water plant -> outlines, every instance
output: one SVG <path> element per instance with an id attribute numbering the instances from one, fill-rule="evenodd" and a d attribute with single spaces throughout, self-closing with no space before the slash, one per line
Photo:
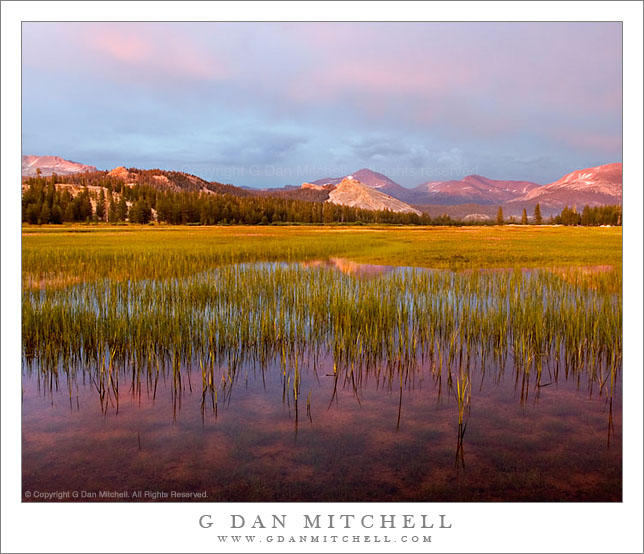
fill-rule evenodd
<path id="1" fill-rule="evenodd" d="M 597 386 L 601 394 L 611 395 L 615 376 L 621 365 L 621 313 L 620 274 L 616 269 L 585 277 L 582 272 L 538 270 L 456 272 L 403 269 L 366 279 L 340 273 L 332 269 L 285 263 L 234 264 L 180 278 L 120 282 L 107 279 L 58 288 L 23 291 L 23 353 L 27 365 L 35 362 L 40 372 L 89 372 L 102 400 L 118 407 L 120 367 L 132 369 L 132 389 L 140 389 L 142 376 L 151 384 L 158 378 L 160 368 L 168 368 L 177 391 L 192 387 L 190 372 L 183 378 L 181 366 L 199 368 L 204 395 L 209 394 L 213 406 L 220 391 L 224 401 L 246 367 L 258 367 L 263 372 L 272 362 L 280 366 L 284 384 L 284 399 L 291 398 L 297 407 L 303 368 L 315 367 L 321 357 L 331 357 L 336 385 L 350 386 L 359 402 L 360 382 L 371 377 L 388 388 L 397 382 L 402 401 L 402 389 L 421 363 L 429 363 L 435 376 L 447 375 L 448 385 L 455 391 L 460 425 L 471 397 L 471 367 L 499 372 L 511 364 L 523 402 L 533 392 L 560 375 L 588 374 L 590 386 Z"/>

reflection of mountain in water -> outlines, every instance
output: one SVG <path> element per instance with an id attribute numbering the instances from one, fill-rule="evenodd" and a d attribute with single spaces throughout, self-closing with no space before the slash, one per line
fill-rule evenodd
<path id="1" fill-rule="evenodd" d="M 342 258 L 332 258 L 326 260 L 317 260 L 305 262 L 300 262 L 301 267 L 324 267 L 337 270 L 345 274 L 363 277 L 382 275 L 397 270 L 396 266 L 365 264 Z"/>

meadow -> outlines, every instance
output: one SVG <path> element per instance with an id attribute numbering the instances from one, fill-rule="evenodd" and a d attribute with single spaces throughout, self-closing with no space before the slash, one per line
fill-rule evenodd
<path id="1" fill-rule="evenodd" d="M 564 394 L 550 409 L 555 411 L 585 396 L 593 401 L 563 419 L 588 422 L 598 411 L 607 415 L 607 443 L 615 442 L 615 407 L 619 415 L 622 342 L 621 228 L 520 227 L 410 228 L 221 227 L 195 228 L 77 226 L 23 229 L 23 293 L 22 326 L 25 378 L 46 398 L 67 397 L 71 408 L 74 398 L 96 397 L 103 417 L 133 403 L 156 403 L 159 389 L 171 394 L 173 421 L 180 420 L 182 403 L 199 405 L 200 422 L 221 421 L 222 411 L 246 416 L 246 423 L 276 433 L 268 422 L 285 410 L 297 433 L 302 420 L 308 422 L 313 437 L 320 418 L 349 417 L 358 406 L 372 431 L 418 425 L 427 416 L 427 386 L 439 405 L 447 399 L 450 413 L 427 421 L 430 430 L 451 421 L 456 435 L 455 468 L 465 468 L 465 436 L 475 438 L 484 416 L 471 417 L 471 406 L 488 404 L 489 417 L 499 417 L 508 397 L 525 407 Z M 222 500 L 311 499 L 324 488 L 327 499 L 363 500 L 366 492 L 349 483 L 349 491 L 329 491 L 327 480 L 315 486 L 298 478 L 290 497 L 256 484 L 244 495 L 231 482 Z M 480 494 L 482 499 L 543 499 L 546 480 L 530 478 L 533 485 L 520 494 L 494 490 L 496 481 Z M 257 435 L 238 454 L 242 460 L 253 459 L 251 474 L 258 471 L 259 455 L 273 439 Z M 612 489 L 580 488 L 583 499 L 618 499 L 615 459 L 611 461 Z M 473 492 L 470 486 L 430 490 L 435 497 L 450 500 Z M 428 499 L 403 487 L 398 493 L 380 492 L 370 499 Z M 597 452 L 585 444 L 579 448 L 588 458 L 573 475 L 596 463 Z M 250 401 L 264 405 L 263 412 L 253 415 Z M 431 467 L 420 471 L 429 489 Z M 530 439 L 519 430 L 509 443 Z M 369 401 L 398 404 L 369 408 Z M 254 475 L 236 476 L 239 487 Z M 416 443 L 428 430 L 421 429 L 411 439 Z M 554 499 L 570 498 L 555 487 Z M 356 405 L 338 404 L 347 394 Z M 354 424 L 356 433 L 366 432 L 363 422 Z M 321 442 L 336 441 L 338 429 Z M 503 389 L 504 397 L 493 402 L 489 399 Z M 529 479 L 523 468 L 516 479 Z M 373 445 L 362 454 L 374 457 Z"/>
<path id="2" fill-rule="evenodd" d="M 466 227 L 316 227 L 278 226 L 167 227 L 161 226 L 78 226 L 23 226 L 22 261 L 23 286 L 46 286 L 103 278 L 129 280 L 186 276 L 229 263 L 265 261 L 299 261 L 339 257 L 370 264 L 456 269 L 471 268 L 555 267 L 611 265 L 621 266 L 621 227 L 600 228 L 536 226 Z"/>

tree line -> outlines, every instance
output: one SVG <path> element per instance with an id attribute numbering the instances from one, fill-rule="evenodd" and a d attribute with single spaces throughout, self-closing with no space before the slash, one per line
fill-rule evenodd
<path id="1" fill-rule="evenodd" d="M 622 207 L 618 205 L 610 205 L 606 206 L 590 207 L 586 205 L 580 214 L 573 208 L 565 207 L 560 214 L 551 218 L 553 224 L 571 225 L 594 226 L 607 225 L 618 226 L 622 224 Z"/>
<path id="2" fill-rule="evenodd" d="M 346 223 L 422 225 L 464 225 L 444 214 L 432 218 L 429 214 L 401 213 L 389 211 L 375 211 L 323 202 L 315 202 L 282 197 L 264 196 L 242 196 L 227 193 L 213 194 L 201 191 L 160 189 L 148 184 L 155 173 L 144 176 L 144 184 L 127 185 L 104 172 L 59 177 L 33 177 L 25 180 L 22 201 L 22 221 L 31 224 L 60 224 L 66 222 L 125 222 L 145 224 L 155 220 L 161 223 L 210 225 L 225 224 L 323 224 Z M 573 208 L 566 207 L 559 215 L 551 217 L 547 223 L 569 225 L 621 225 L 621 206 L 586 207 L 580 214 Z M 473 225 L 490 224 L 519 223 L 516 218 L 504 219 L 502 207 L 498 209 L 496 221 L 468 223 Z M 531 221 L 539 225 L 544 221 L 537 203 Z M 529 224 L 527 214 L 524 208 L 520 223 Z"/>
<path id="3" fill-rule="evenodd" d="M 622 224 L 622 209 L 621 205 L 608 205 L 592 207 L 586 205 L 580 214 L 575 207 L 570 208 L 566 205 L 559 215 L 553 215 L 548 219 L 547 224 L 553 225 L 596 226 L 604 225 L 619 226 Z M 523 209 L 521 218 L 510 217 L 508 220 L 504 218 L 502 207 L 499 207 L 497 212 L 496 223 L 500 225 L 508 223 L 525 225 L 529 224 L 528 216 L 526 208 Z M 541 212 L 540 204 L 537 203 L 534 209 L 532 223 L 539 225 L 545 222 Z"/>
<path id="4" fill-rule="evenodd" d="M 204 192 L 162 190 L 146 185 L 126 186 L 119 182 L 96 191 L 79 184 L 80 190 L 75 193 L 68 187 L 57 186 L 52 180 L 43 182 L 43 178 L 27 179 L 22 199 L 22 222 L 34 224 L 106 221 L 112 223 L 125 222 L 145 224 L 155 219 L 160 223 L 213 225 L 220 224 L 240 224 L 309 223 L 314 224 L 337 223 L 362 223 L 428 225 L 437 222 L 449 223 L 453 220 L 444 217 L 432 219 L 428 214 L 400 213 L 388 211 L 374 211 L 320 202 L 312 202 L 283 198 L 251 196 L 246 197 L 229 194 L 212 194 Z"/>

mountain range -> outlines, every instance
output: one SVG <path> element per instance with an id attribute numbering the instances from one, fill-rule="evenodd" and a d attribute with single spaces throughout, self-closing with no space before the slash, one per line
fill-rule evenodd
<path id="1" fill-rule="evenodd" d="M 520 202 L 525 204 L 536 205 L 536 203 L 548 208 L 559 209 L 566 205 L 570 206 L 574 205 L 581 206 L 587 205 L 592 206 L 622 203 L 622 163 L 613 163 L 590 168 L 574 171 L 554 182 L 541 187 L 531 189 L 528 193 L 509 202 L 516 203 Z"/>
<path id="2" fill-rule="evenodd" d="M 575 171 L 552 183 L 543 186 L 529 181 L 505 180 L 497 180 L 478 175 L 469 175 L 459 180 L 429 181 L 412 188 L 405 188 L 386 176 L 368 169 L 362 169 L 346 177 L 357 179 L 366 185 L 400 200 L 416 205 L 451 206 L 470 204 L 485 206 L 499 206 L 509 204 L 511 208 L 533 206 L 539 203 L 548 208 L 561 209 L 566 206 L 581 205 L 593 206 L 622 203 L 622 163 L 613 163 Z M 341 182 L 345 177 L 318 179 L 313 184 L 330 186 Z"/>
<path id="3" fill-rule="evenodd" d="M 491 217 L 500 205 L 507 215 L 519 215 L 524 208 L 532 210 L 538 202 L 543 209 L 556 212 L 567 206 L 592 206 L 622 204 L 622 163 L 614 163 L 574 171 L 551 183 L 543 185 L 528 181 L 497 180 L 478 175 L 469 175 L 459 180 L 429 181 L 412 188 L 403 187 L 384 174 L 365 168 L 346 176 L 322 178 L 302 185 L 260 190 L 206 181 L 194 175 L 175 171 L 127 169 L 120 167 L 104 173 L 129 185 L 144 184 L 166 189 L 200 191 L 206 193 L 246 196 L 274 196 L 298 200 L 341 204 L 373 210 L 388 209 L 393 211 L 411 213 L 429 212 L 433 214 L 446 213 L 454 217 L 463 218 L 469 215 Z M 43 176 L 54 174 L 62 175 L 96 171 L 96 167 L 68 161 L 56 156 L 22 156 L 23 177 L 35 176 L 38 168 Z"/>
<path id="4" fill-rule="evenodd" d="M 469 175 L 460 180 L 438 181 L 431 181 L 420 185 L 412 190 L 414 194 L 414 200 L 418 203 L 449 204 L 472 203 L 498 205 L 520 197 L 539 187 L 537 183 L 525 181 L 495 180 L 478 175 Z"/>

